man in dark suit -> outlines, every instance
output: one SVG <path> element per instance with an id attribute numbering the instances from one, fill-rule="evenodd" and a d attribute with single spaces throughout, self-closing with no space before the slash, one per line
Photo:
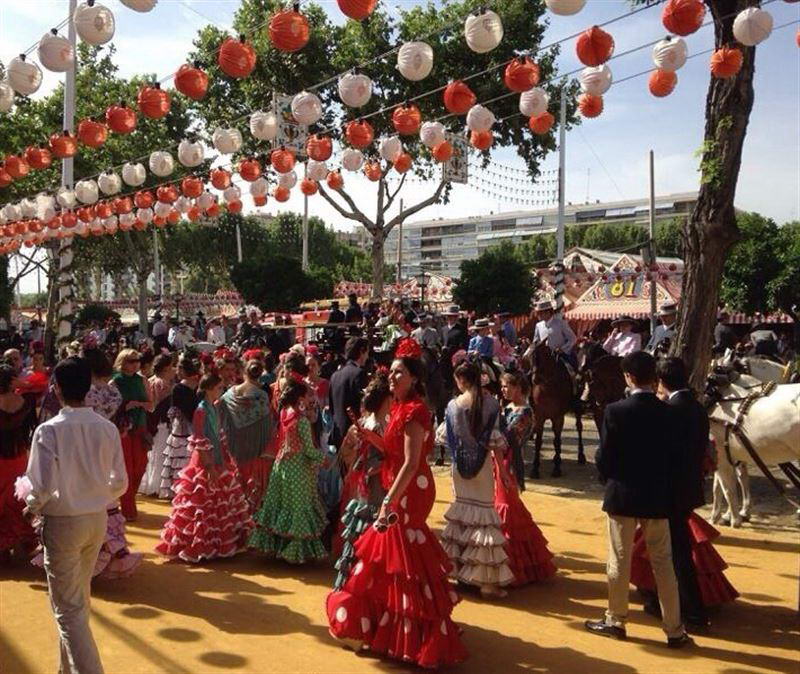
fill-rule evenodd
<path id="1" fill-rule="evenodd" d="M 688 519 L 692 511 L 705 503 L 703 487 L 703 464 L 708 452 L 709 440 L 709 422 L 706 410 L 697 400 L 690 388 L 685 363 L 679 358 L 669 358 L 659 363 L 658 376 L 660 393 L 665 401 L 674 411 L 676 418 L 677 453 L 672 460 L 673 505 L 669 523 L 674 568 L 678 583 L 682 618 L 686 624 L 695 628 L 708 626 L 708 621 L 698 584 L 693 558 Z M 645 610 L 654 615 L 659 615 L 657 597 L 651 597 L 645 604 Z"/>
<path id="2" fill-rule="evenodd" d="M 366 375 L 364 367 L 368 357 L 368 341 L 362 337 L 350 337 L 345 346 L 346 364 L 332 375 L 330 382 L 329 407 L 333 422 L 333 428 L 329 437 L 329 443 L 339 448 L 351 424 L 347 410 L 352 409 L 356 415 L 360 415 L 360 403 L 363 390 L 366 385 Z"/>
<path id="3" fill-rule="evenodd" d="M 692 643 L 681 622 L 678 589 L 672 559 L 668 518 L 672 511 L 672 483 L 670 476 L 675 448 L 673 410 L 657 398 L 654 391 L 656 380 L 656 366 L 654 358 L 644 351 L 637 351 L 622 359 L 622 370 L 631 393 L 628 398 L 611 404 L 606 408 L 601 429 L 601 442 L 595 458 L 601 481 L 606 485 L 603 508 L 607 515 L 609 550 L 607 569 L 609 592 L 608 609 L 603 619 L 585 622 L 586 629 L 594 633 L 619 639 L 626 638 L 625 622 L 627 618 L 633 541 L 637 523 L 641 526 L 657 585 L 667 643 L 670 648 L 679 648 Z"/>

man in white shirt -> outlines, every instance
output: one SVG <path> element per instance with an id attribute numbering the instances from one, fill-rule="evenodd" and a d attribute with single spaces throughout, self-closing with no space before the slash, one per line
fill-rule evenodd
<path id="1" fill-rule="evenodd" d="M 152 335 L 154 348 L 157 353 L 163 349 L 167 348 L 169 327 L 160 312 L 156 312 L 154 316 L 154 323 L 152 329 Z"/>
<path id="2" fill-rule="evenodd" d="M 642 350 L 641 341 L 641 335 L 632 331 L 636 321 L 631 316 L 623 315 L 612 322 L 612 331 L 603 343 L 603 347 L 609 354 L 624 357 L 636 352 Z"/>
<path id="3" fill-rule="evenodd" d="M 424 314 L 420 317 L 421 325 L 411 332 L 411 337 L 414 339 L 422 346 L 432 349 L 437 349 L 441 346 L 441 342 L 439 333 L 436 329 L 432 327 L 432 317 L 428 314 Z"/>
<path id="4" fill-rule="evenodd" d="M 34 433 L 26 475 L 29 491 L 26 497 L 25 516 L 43 515 L 42 542 L 49 593 L 60 639 L 60 671 L 84 674 L 102 674 L 103 669 L 89 623 L 90 584 L 99 551 L 106 534 L 108 504 L 112 503 L 126 491 L 128 482 L 119 433 L 115 425 L 84 405 L 84 399 L 91 386 L 91 369 L 86 359 L 71 357 L 60 362 L 54 369 L 55 392 L 63 407 L 58 415 L 38 427 Z"/>
<path id="5" fill-rule="evenodd" d="M 225 329 L 221 324 L 220 319 L 217 318 L 210 320 L 207 335 L 207 341 L 212 344 L 219 346 L 226 345 L 226 340 Z"/>
<path id="6" fill-rule="evenodd" d="M 655 352 L 661 342 L 666 339 L 671 340 L 674 335 L 678 309 L 675 302 L 667 302 L 661 305 L 658 314 L 661 324 L 655 327 L 653 334 L 647 345 L 646 350 L 651 354 Z"/>
<path id="7" fill-rule="evenodd" d="M 177 324 L 179 325 L 174 325 L 170 328 L 168 340 L 170 345 L 172 346 L 174 350 L 179 351 L 183 350 L 186 345 L 189 341 L 189 328 L 184 324 Z"/>
<path id="8" fill-rule="evenodd" d="M 534 349 L 542 342 L 546 343 L 553 352 L 562 354 L 573 369 L 577 366 L 573 352 L 577 341 L 574 333 L 565 319 L 555 314 L 551 301 L 540 301 L 535 308 L 537 313 L 538 321 L 535 327 L 532 342 L 526 355 L 530 356 Z"/>

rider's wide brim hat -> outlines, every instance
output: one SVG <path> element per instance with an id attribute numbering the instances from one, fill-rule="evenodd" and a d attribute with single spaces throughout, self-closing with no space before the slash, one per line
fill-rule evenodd
<path id="1" fill-rule="evenodd" d="M 477 329 L 481 329 L 493 327 L 494 323 L 493 325 L 488 319 L 483 318 L 475 320 L 473 327 Z"/>
<path id="2" fill-rule="evenodd" d="M 678 311 L 677 304 L 673 302 L 666 302 L 661 305 L 659 309 L 658 314 L 660 316 L 672 315 L 677 314 Z"/>
<path id="3" fill-rule="evenodd" d="M 544 311 L 553 310 L 553 306 L 550 301 L 544 300 L 546 301 L 540 301 L 536 303 L 535 308 L 536 311 Z"/>
<path id="4" fill-rule="evenodd" d="M 442 312 L 442 316 L 456 316 L 460 315 L 461 311 L 459 305 L 449 305 L 446 310 Z"/>
<path id="5" fill-rule="evenodd" d="M 611 325 L 614 326 L 620 325 L 625 323 L 636 324 L 636 319 L 628 315 L 623 315 L 613 320 Z"/>

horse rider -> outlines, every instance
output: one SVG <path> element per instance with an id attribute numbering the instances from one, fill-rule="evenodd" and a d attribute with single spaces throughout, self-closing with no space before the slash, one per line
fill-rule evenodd
<path id="1" fill-rule="evenodd" d="M 623 357 L 642 350 L 641 341 L 641 335 L 632 331 L 637 321 L 630 316 L 624 314 L 612 322 L 612 331 L 603 343 L 603 347 L 609 354 Z"/>
<path id="2" fill-rule="evenodd" d="M 715 355 L 720 356 L 724 355 L 727 351 L 735 349 L 738 341 L 735 331 L 728 325 L 729 315 L 726 311 L 719 311 L 717 319 L 717 323 L 714 329 L 714 344 L 713 351 Z"/>
<path id="3" fill-rule="evenodd" d="M 494 353 L 494 340 L 489 333 L 492 326 L 488 318 L 480 318 L 475 321 L 473 326 L 477 333 L 470 339 L 468 347 L 468 353 L 477 353 L 483 358 L 492 361 Z"/>
<path id="4" fill-rule="evenodd" d="M 496 314 L 495 319 L 497 325 L 500 326 L 500 330 L 505 339 L 506 342 L 513 348 L 517 346 L 517 334 L 515 326 L 512 322 L 510 313 L 505 311 L 501 311 Z"/>
<path id="5" fill-rule="evenodd" d="M 678 311 L 676 302 L 664 302 L 659 309 L 658 316 L 661 322 L 660 325 L 656 326 L 645 350 L 652 354 L 656 352 L 660 343 L 666 339 L 672 340 L 674 336 Z"/>
<path id="6" fill-rule="evenodd" d="M 459 350 L 466 350 L 468 343 L 468 335 L 464 324 L 461 320 L 461 311 L 459 305 L 450 305 L 443 313 L 446 323 L 440 330 L 443 345 L 454 353 Z"/>
<path id="7" fill-rule="evenodd" d="M 439 333 L 432 325 L 432 315 L 425 313 L 419 317 L 420 325 L 411 332 L 411 337 L 424 347 L 438 352 L 441 347 L 441 342 Z"/>
<path id="8" fill-rule="evenodd" d="M 577 359 L 574 351 L 577 339 L 568 322 L 554 311 L 552 303 L 548 299 L 537 303 L 535 307 L 538 320 L 535 327 L 531 344 L 525 356 L 531 357 L 536 347 L 543 342 L 565 363 L 572 374 L 577 370 Z"/>
<path id="9" fill-rule="evenodd" d="M 753 347 L 753 351 L 754 355 L 763 356 L 772 359 L 779 360 L 778 349 L 778 338 L 774 331 L 766 325 L 762 323 L 757 325 L 750 333 L 749 337 Z"/>

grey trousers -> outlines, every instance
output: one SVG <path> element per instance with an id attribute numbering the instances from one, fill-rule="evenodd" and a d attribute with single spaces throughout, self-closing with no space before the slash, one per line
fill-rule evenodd
<path id="1" fill-rule="evenodd" d="M 60 674 L 102 674 L 103 670 L 98 651 L 89 625 L 90 585 L 98 554 L 106 534 L 107 512 L 102 512 L 76 516 L 45 516 L 42 537 L 44 552 L 44 567 L 46 572 L 52 609 L 56 620 L 60 644 Z"/>
<path id="2" fill-rule="evenodd" d="M 678 586 L 672 560 L 671 543 L 669 524 L 668 519 L 639 519 L 631 517 L 607 515 L 608 526 L 609 550 L 607 569 L 609 600 L 606 621 L 610 625 L 624 626 L 628 611 L 633 541 L 637 522 L 642 526 L 648 553 L 655 578 L 662 612 L 663 628 L 668 637 L 677 637 L 683 634 L 684 630 L 681 620 Z"/>

